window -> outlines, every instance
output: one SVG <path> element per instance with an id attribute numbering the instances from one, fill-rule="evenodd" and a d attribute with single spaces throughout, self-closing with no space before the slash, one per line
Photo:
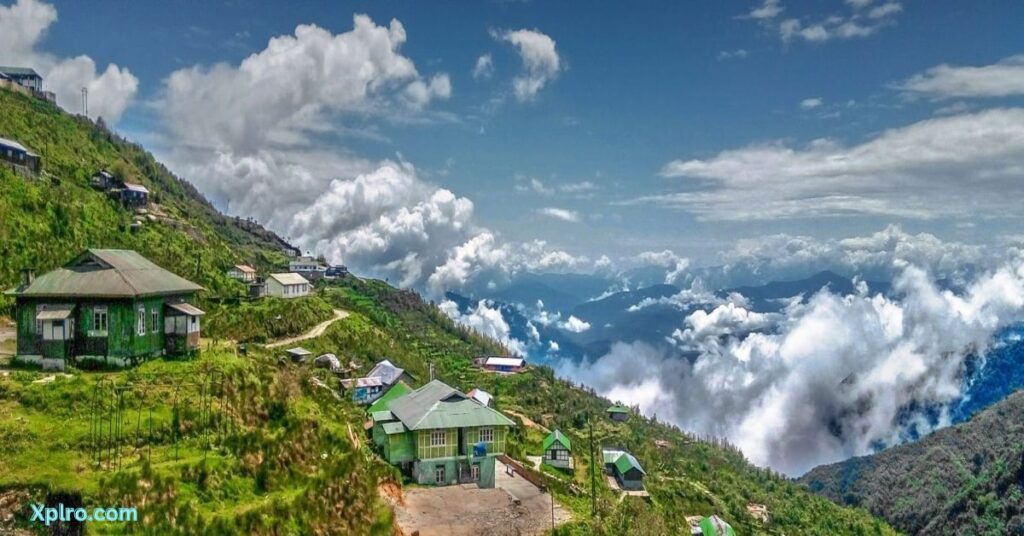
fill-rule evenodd
<path id="1" fill-rule="evenodd" d="M 430 446 L 446 446 L 446 434 L 444 430 L 432 430 L 430 433 Z"/>
<path id="2" fill-rule="evenodd" d="M 155 308 L 151 310 L 151 320 L 150 331 L 154 333 L 158 331 L 159 314 L 158 310 Z"/>
<path id="3" fill-rule="evenodd" d="M 472 480 L 478 482 L 480 479 L 480 468 L 481 470 L 480 464 L 474 463 L 471 467 L 471 472 Z"/>
<path id="4" fill-rule="evenodd" d="M 567 461 L 570 459 L 569 452 L 570 451 L 561 449 L 556 451 L 558 460 Z"/>
<path id="5" fill-rule="evenodd" d="M 93 308 L 93 319 L 92 330 L 106 332 L 108 328 L 108 314 L 106 306 L 98 306 Z"/>
<path id="6" fill-rule="evenodd" d="M 139 305 L 137 312 L 137 334 L 141 336 L 141 335 L 145 335 L 146 329 L 145 320 L 145 305 Z"/>
<path id="7" fill-rule="evenodd" d="M 446 484 L 445 473 L 445 466 L 441 465 L 435 467 L 435 483 L 441 485 Z"/>
<path id="8" fill-rule="evenodd" d="M 481 428 L 479 431 L 479 441 L 484 442 L 494 442 L 493 433 L 493 428 Z"/>

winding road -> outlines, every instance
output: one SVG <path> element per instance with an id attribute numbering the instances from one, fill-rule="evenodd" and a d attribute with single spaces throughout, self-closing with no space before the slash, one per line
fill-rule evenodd
<path id="1" fill-rule="evenodd" d="M 334 317 L 315 326 L 307 332 L 300 335 L 279 340 L 266 344 L 266 348 L 274 348 L 293 344 L 305 340 L 321 336 L 331 324 L 349 316 L 350 312 L 340 309 L 334 309 Z"/>

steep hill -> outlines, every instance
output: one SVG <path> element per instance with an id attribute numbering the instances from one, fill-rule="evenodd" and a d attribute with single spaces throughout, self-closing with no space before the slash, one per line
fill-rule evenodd
<path id="1" fill-rule="evenodd" d="M 362 431 L 363 411 L 336 393 L 337 379 L 307 367 L 279 362 L 279 353 L 251 343 L 245 356 L 236 353 L 234 345 L 204 342 L 204 353 L 194 361 L 154 360 L 132 370 L 100 374 L 71 370 L 67 377 L 28 371 L 0 371 L 0 533 L 12 528 L 40 534 L 45 528 L 29 522 L 31 502 L 75 501 L 85 505 L 138 506 L 138 523 L 89 525 L 88 532 L 141 532 L 157 534 L 386 534 L 392 532 L 392 511 L 378 496 L 378 486 L 400 481 L 400 475 L 371 450 Z M 651 500 L 620 500 L 600 478 L 597 487 L 598 519 L 591 518 L 586 454 L 577 451 L 577 473 L 556 478 L 551 489 L 576 517 L 559 534 L 676 534 L 687 531 L 686 516 L 720 514 L 742 534 L 895 534 L 888 526 L 861 510 L 841 507 L 771 472 L 751 466 L 730 445 L 696 438 L 654 420 L 633 416 L 628 423 L 611 423 L 602 417 L 608 402 L 587 389 L 556 378 L 550 368 L 536 367 L 514 377 L 488 374 L 470 366 L 472 355 L 504 352 L 500 345 L 458 326 L 414 292 L 397 290 L 382 282 L 349 277 L 318 288 L 318 296 L 288 303 L 290 308 L 312 303 L 309 320 L 335 307 L 351 312 L 320 336 L 302 343 L 307 348 L 359 361 L 364 372 L 377 360 L 388 357 L 425 383 L 432 367 L 438 378 L 464 390 L 479 386 L 495 394 L 497 407 L 520 420 L 506 447 L 512 457 L 539 453 L 542 431 L 532 422 L 563 429 L 577 445 L 587 445 L 590 415 L 597 444 L 627 448 L 644 463 Z M 83 119 L 71 117 L 44 103 L 0 90 L 0 136 L 16 138 L 43 155 L 48 173 L 42 180 L 25 180 L 0 170 L 0 284 L 13 284 L 20 268 L 50 269 L 84 246 L 129 247 L 206 286 L 211 315 L 206 324 L 233 338 L 259 340 L 271 335 L 263 323 L 249 324 L 251 314 L 273 319 L 275 303 L 241 304 L 241 286 L 224 276 L 224 267 L 243 260 L 266 268 L 284 261 L 279 243 L 269 234 L 253 233 L 215 211 L 189 185 L 173 177 L 147 153 Z M 151 188 L 161 215 L 134 234 L 125 229 L 133 217 L 86 184 L 97 167 L 115 167 Z M 750 503 L 767 506 L 767 521 L 747 510 Z"/>
<path id="2" fill-rule="evenodd" d="M 876 454 L 816 468 L 798 479 L 811 490 L 837 501 L 866 508 L 907 533 L 924 535 L 985 534 L 1024 534 L 1024 392 L 1018 391 L 962 424 L 938 431 L 916 442 L 891 448 Z"/>

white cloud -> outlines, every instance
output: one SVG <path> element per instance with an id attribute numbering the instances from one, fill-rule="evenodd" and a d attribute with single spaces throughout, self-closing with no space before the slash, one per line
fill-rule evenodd
<path id="1" fill-rule="evenodd" d="M 820 107 L 823 103 L 823 100 L 820 98 L 808 98 L 800 101 L 800 109 L 808 110 Z"/>
<path id="2" fill-rule="evenodd" d="M 740 48 L 742 49 L 728 50 L 723 50 L 718 53 L 717 58 L 718 60 L 739 59 L 747 58 L 749 54 L 747 50 Z"/>
<path id="3" fill-rule="evenodd" d="M 746 16 L 753 19 L 762 20 L 772 19 L 779 15 L 785 9 L 781 4 L 781 0 L 764 0 L 761 4 L 751 10 Z"/>
<path id="4" fill-rule="evenodd" d="M 494 73 L 494 69 L 493 60 L 491 54 L 482 54 L 477 60 L 472 71 L 473 78 L 477 80 L 482 79 L 487 79 L 492 77 Z"/>
<path id="5" fill-rule="evenodd" d="M 899 301 L 862 292 L 844 297 L 821 291 L 804 304 L 792 306 L 769 334 L 757 331 L 773 321 L 728 304 L 708 313 L 690 315 L 687 329 L 676 332 L 677 341 L 700 351 L 691 368 L 686 359 L 671 358 L 646 345 L 614 345 L 610 353 L 592 363 L 562 363 L 558 373 L 593 386 L 602 394 L 636 404 L 647 414 L 655 414 L 693 432 L 727 437 L 757 464 L 766 465 L 795 476 L 814 466 L 868 453 L 878 444 L 894 444 L 949 422 L 943 411 L 935 423 L 915 413 L 921 408 L 943 408 L 960 397 L 964 359 L 988 346 L 999 329 L 1024 317 L 1024 265 L 1018 260 L 977 280 L 960 295 L 938 289 L 919 268 L 907 267 L 896 282 Z"/>
<path id="6" fill-rule="evenodd" d="M 591 325 L 587 322 L 580 319 L 574 316 L 570 315 L 570 317 L 558 326 L 565 330 L 574 333 L 581 333 L 590 329 Z"/>
<path id="7" fill-rule="evenodd" d="M 576 211 L 553 207 L 545 207 L 537 211 L 540 215 L 559 220 L 572 223 L 577 223 L 581 221 L 581 215 Z"/>
<path id="8" fill-rule="evenodd" d="M 480 300 L 474 309 L 462 314 L 457 304 L 449 300 L 445 300 L 439 304 L 439 308 L 453 320 L 481 334 L 492 338 L 502 343 L 515 354 L 526 355 L 526 345 L 510 335 L 510 326 L 504 318 L 500 309 L 487 300 Z"/>
<path id="9" fill-rule="evenodd" d="M 813 43 L 822 43 L 833 40 L 843 40 L 866 37 L 876 33 L 885 27 L 894 24 L 894 16 L 903 10 L 899 2 L 889 2 L 864 10 L 873 2 L 869 0 L 854 0 L 846 2 L 849 6 L 848 12 L 822 15 L 815 17 L 778 19 L 784 8 L 778 0 L 764 0 L 766 1 L 743 17 L 757 20 L 763 27 L 776 31 L 782 40 L 787 43 L 797 40 L 802 40 Z"/>
<path id="10" fill-rule="evenodd" d="M 677 255 L 672 251 L 667 249 L 659 252 L 651 251 L 645 251 L 636 256 L 636 260 L 642 265 L 652 265 L 667 268 L 664 284 L 675 284 L 682 278 L 690 264 L 689 259 Z"/>
<path id="11" fill-rule="evenodd" d="M 515 190 L 521 192 L 530 192 L 546 196 L 553 196 L 559 193 L 567 194 L 576 197 L 586 197 L 599 188 L 593 182 L 585 180 L 580 182 L 566 183 L 549 186 L 542 181 L 536 178 L 529 178 L 529 180 L 521 176 L 517 176 L 517 181 L 515 185 Z"/>
<path id="12" fill-rule="evenodd" d="M 88 91 L 89 117 L 102 117 L 109 124 L 115 124 L 135 97 L 138 87 L 138 79 L 126 68 L 111 63 L 99 74 L 94 59 L 85 55 L 69 58 L 63 58 L 38 50 L 37 46 L 51 25 L 58 20 L 57 10 L 51 5 L 35 0 L 19 0 L 11 6 L 0 6 L 0 63 L 34 68 L 44 79 L 44 89 L 55 92 L 59 105 L 72 112 L 81 112 L 81 90 L 84 86 Z"/>
<path id="13" fill-rule="evenodd" d="M 909 218 L 962 217 L 984 211 L 993 214 L 1019 214 L 1021 206 L 1013 201 L 1024 193 L 1024 108 L 1006 108 L 935 118 L 886 131 L 861 144 L 846 146 L 832 140 L 816 140 L 798 149 L 776 142 L 723 151 L 710 159 L 674 160 L 662 168 L 662 176 L 679 178 L 696 186 L 683 192 L 643 197 L 626 203 L 654 203 L 690 211 L 703 220 L 761 220 L 868 214 Z"/>
<path id="14" fill-rule="evenodd" d="M 520 29 L 513 31 L 492 31 L 492 36 L 498 40 L 508 42 L 517 48 L 523 64 L 523 72 L 513 79 L 513 88 L 517 99 L 521 102 L 533 100 L 541 89 L 550 81 L 556 77 L 561 69 L 561 60 L 556 48 L 555 41 L 549 36 L 537 30 Z"/>
<path id="15" fill-rule="evenodd" d="M 937 99 L 1006 97 L 1024 95 L 1024 54 L 1005 58 L 994 64 L 979 66 L 954 66 L 943 64 L 926 70 L 895 86 L 907 94 Z"/>

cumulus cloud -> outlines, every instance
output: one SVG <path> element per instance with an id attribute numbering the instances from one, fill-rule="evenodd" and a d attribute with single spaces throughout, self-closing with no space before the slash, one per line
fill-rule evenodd
<path id="1" fill-rule="evenodd" d="M 34 68 L 44 79 L 44 89 L 55 93 L 59 105 L 72 112 L 81 112 L 81 88 L 88 89 L 89 117 L 103 117 L 108 124 L 115 124 L 135 97 L 138 87 L 138 79 L 126 68 L 111 63 L 100 73 L 93 58 L 85 55 L 69 58 L 61 58 L 38 49 L 39 43 L 49 28 L 58 18 L 57 10 L 52 5 L 36 0 L 20 0 L 10 6 L 0 5 L 0 63 Z"/>
<path id="2" fill-rule="evenodd" d="M 574 333 L 581 333 L 590 329 L 591 325 L 587 322 L 580 319 L 574 316 L 570 315 L 570 317 L 558 326 L 565 330 Z"/>
<path id="3" fill-rule="evenodd" d="M 549 81 L 555 79 L 562 68 L 560 57 L 556 49 L 556 43 L 551 37 L 537 30 L 521 29 L 520 30 L 492 31 L 492 36 L 497 40 L 510 43 L 517 48 L 523 65 L 523 71 L 513 79 L 513 87 L 516 98 L 521 102 L 534 100 L 539 92 Z"/>
<path id="4" fill-rule="evenodd" d="M 581 215 L 576 211 L 554 207 L 546 207 L 538 210 L 537 213 L 543 216 L 571 223 L 577 223 L 581 221 Z"/>
<path id="5" fill-rule="evenodd" d="M 510 327 L 504 318 L 500 309 L 487 300 L 480 300 L 475 308 L 463 313 L 455 302 L 448 300 L 439 303 L 439 308 L 452 319 L 458 323 L 472 329 L 481 334 L 492 338 L 502 343 L 515 354 L 525 355 L 526 345 L 521 341 L 512 337 Z"/>
<path id="6" fill-rule="evenodd" d="M 749 54 L 746 49 L 736 49 L 734 50 L 723 50 L 718 53 L 717 58 L 718 60 L 741 59 L 746 58 Z"/>
<path id="7" fill-rule="evenodd" d="M 781 0 L 764 0 L 762 3 L 752 9 L 746 16 L 753 19 L 762 20 L 773 19 L 784 11 L 784 8 L 781 4 Z"/>
<path id="8" fill-rule="evenodd" d="M 839 296 L 823 290 L 804 303 L 791 306 L 785 318 L 775 322 L 734 305 L 723 305 L 711 312 L 693 313 L 674 337 L 679 344 L 698 349 L 699 355 L 693 362 L 664 355 L 664 351 L 640 344 L 613 346 L 609 354 L 591 363 L 561 363 L 557 372 L 595 387 L 601 394 L 639 405 L 645 413 L 653 413 L 694 432 L 727 437 L 757 464 L 766 465 L 795 476 L 814 466 L 871 452 L 877 445 L 895 444 L 949 422 L 943 409 L 960 396 L 965 360 L 985 350 L 999 329 L 1021 319 L 1024 308 L 1024 263 L 1019 260 L 979 278 L 959 294 L 939 289 L 920 268 L 906 267 L 895 282 L 900 300 L 867 294 L 863 288 L 855 295 Z M 924 416 L 920 408 L 938 408 L 938 419 Z"/>
<path id="9" fill-rule="evenodd" d="M 915 75 L 894 87 L 911 96 L 921 96 L 934 99 L 973 98 L 985 98 L 1004 97 L 1024 95 L 1024 54 L 1005 58 L 994 64 L 979 66 L 954 66 L 942 64 Z"/>
<path id="10" fill-rule="evenodd" d="M 473 78 L 477 80 L 482 79 L 487 79 L 492 77 L 494 73 L 494 69 L 493 60 L 491 54 L 482 54 L 477 60 L 472 71 Z"/>
<path id="11" fill-rule="evenodd" d="M 964 217 L 981 212 L 1018 214 L 1021 207 L 1013 201 L 1024 193 L 1024 183 L 1020 180 L 1024 162 L 1024 108 L 1001 108 L 926 120 L 903 127 L 890 129 L 858 145 L 845 145 L 833 140 L 816 140 L 802 147 L 792 147 L 780 142 L 755 145 L 723 151 L 710 159 L 674 160 L 663 167 L 661 175 L 686 181 L 688 188 L 682 192 L 642 197 L 625 203 L 652 203 L 689 210 L 703 220 L 759 220 L 816 217 L 831 217 L 865 214 L 907 218 Z"/>
<path id="12" fill-rule="evenodd" d="M 670 250 L 667 249 L 659 252 L 653 251 L 645 251 L 636 256 L 636 260 L 643 265 L 650 265 L 667 268 L 664 284 L 674 284 L 680 281 L 685 274 L 690 264 L 689 259 L 679 256 Z"/>

